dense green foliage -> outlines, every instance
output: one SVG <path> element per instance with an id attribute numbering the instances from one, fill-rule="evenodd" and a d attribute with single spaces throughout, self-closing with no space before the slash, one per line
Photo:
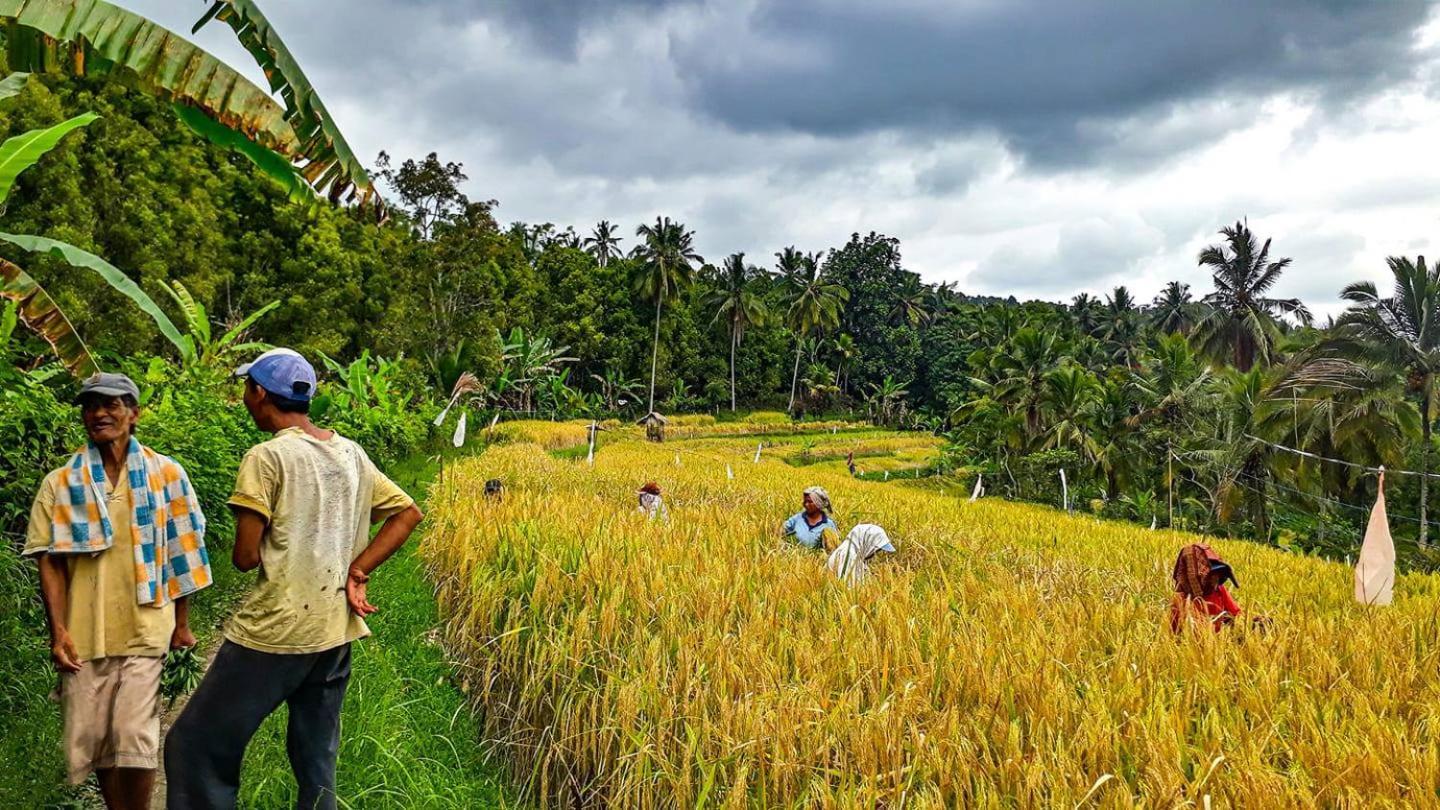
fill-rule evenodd
<path id="1" fill-rule="evenodd" d="M 1102 300 L 1083 294 L 1067 305 L 967 297 L 948 286 L 927 285 L 904 266 L 899 240 L 871 233 L 819 254 L 787 248 L 768 269 L 743 256 L 699 258 L 687 227 L 663 217 L 632 232 L 604 221 L 586 236 L 548 224 L 498 224 L 496 201 L 472 201 L 460 190 L 464 168 L 435 157 L 378 164 L 392 196 L 392 220 L 377 226 L 345 210 L 300 208 L 242 159 L 198 141 L 163 104 L 111 85 L 31 82 L 22 103 L 0 117 L 7 131 L 47 124 L 91 108 L 102 116 L 22 177 L 5 219 L 10 227 L 66 239 L 109 259 L 151 291 L 178 280 L 220 324 L 234 324 L 275 300 L 279 305 L 239 336 L 335 357 L 336 398 L 351 386 L 350 363 L 370 351 L 367 367 L 443 398 L 466 371 L 478 379 L 461 403 L 489 413 L 501 408 L 561 416 L 637 415 L 647 403 L 653 368 L 656 407 L 666 411 L 719 410 L 735 406 L 861 411 L 886 424 L 944 431 L 956 441 L 951 456 L 962 469 L 986 473 L 989 492 L 1058 501 L 1058 470 L 1065 468 L 1076 505 L 1147 521 L 1246 534 L 1345 554 L 1373 491 L 1367 477 L 1309 463 L 1264 443 L 1302 447 L 1362 464 L 1420 465 L 1426 424 L 1417 411 L 1434 377 L 1339 332 L 1310 329 L 1300 303 L 1268 296 L 1289 262 L 1239 222 L 1225 229 L 1198 260 L 1215 272 L 1216 291 L 1197 301 L 1185 285 L 1172 284 L 1147 306 L 1120 287 Z M 50 284 L 80 330 L 102 353 L 168 352 L 149 319 L 100 280 L 39 259 L 32 273 Z M 1419 536 L 1417 479 L 1406 478 L 1391 496 L 1400 536 Z M 1044 469 L 1050 486 L 1024 484 L 1021 469 Z M 409 434 L 374 436 L 383 448 L 414 443 Z"/>

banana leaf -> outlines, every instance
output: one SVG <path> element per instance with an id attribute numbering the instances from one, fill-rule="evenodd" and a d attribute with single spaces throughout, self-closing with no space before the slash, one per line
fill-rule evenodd
<path id="1" fill-rule="evenodd" d="M 263 173 L 279 184 L 285 191 L 291 201 L 309 206 L 315 205 L 319 200 L 312 188 L 293 164 L 279 154 L 250 140 L 243 134 L 221 124 L 194 107 L 178 103 L 172 105 L 178 117 L 194 132 L 214 144 L 236 151 L 248 159 Z"/>
<path id="2" fill-rule="evenodd" d="M 291 71 L 305 91 L 289 93 L 298 101 L 283 106 L 267 92 L 201 48 L 148 19 L 101 0 L 0 0 L 0 22 L 6 25 L 5 40 L 10 69 L 111 78 L 175 104 L 190 107 L 292 163 L 304 164 L 297 172 L 318 192 L 334 200 L 359 198 L 363 204 L 373 193 L 370 181 L 296 67 Z M 272 162 L 260 163 L 257 151 L 240 150 L 294 195 L 293 181 Z M 244 42 L 259 36 L 278 43 L 266 21 L 263 35 L 250 30 L 239 34 Z M 213 128 L 196 130 L 211 141 L 216 139 Z M 185 121 L 195 130 L 195 116 L 186 116 Z M 254 53 L 264 48 L 253 43 L 246 46 Z M 294 65 L 287 51 L 281 64 Z M 269 75 L 276 70 L 261 63 Z"/>
<path id="3" fill-rule="evenodd" d="M 18 304 L 18 315 L 21 322 L 48 342 L 64 366 L 74 377 L 84 379 L 99 371 L 98 364 L 62 310 L 38 283 L 16 264 L 0 259 L 0 296 Z"/>
<path id="4" fill-rule="evenodd" d="M 373 202 L 378 209 L 384 203 L 375 192 L 369 175 L 357 159 L 307 77 L 277 32 L 253 0 L 214 0 L 213 4 L 191 31 L 196 32 L 213 18 L 231 27 L 241 44 L 255 59 L 266 75 L 272 91 L 279 94 L 285 103 L 286 117 L 302 143 L 306 144 L 306 156 L 310 161 L 302 170 L 303 175 L 319 192 L 327 194 L 332 201 L 357 200 L 363 206 Z"/>
<path id="5" fill-rule="evenodd" d="M 111 287 L 132 299 L 146 314 L 150 315 L 163 335 L 185 356 L 187 343 L 184 337 L 165 313 L 138 285 L 121 271 L 101 258 L 79 248 L 59 241 L 37 236 L 0 233 L 0 240 L 13 244 L 27 251 L 55 256 L 78 268 L 89 269 L 99 274 Z"/>
<path id="6" fill-rule="evenodd" d="M 21 172 L 35 163 L 47 152 L 52 149 L 70 132 L 93 122 L 100 117 L 93 113 L 87 113 L 48 128 L 28 131 L 15 136 L 0 144 L 0 205 L 6 201 L 17 177 Z"/>
<path id="7" fill-rule="evenodd" d="M 0 100 L 8 99 L 16 95 L 23 90 L 30 75 L 24 72 L 16 72 L 10 74 L 0 81 Z"/>

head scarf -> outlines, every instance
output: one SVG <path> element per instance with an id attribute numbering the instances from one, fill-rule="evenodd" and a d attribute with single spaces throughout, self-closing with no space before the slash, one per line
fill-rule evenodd
<path id="1" fill-rule="evenodd" d="M 882 528 L 874 524 L 859 524 L 853 528 L 847 537 L 831 554 L 827 561 L 827 568 L 843 581 L 852 586 L 857 585 L 869 576 L 868 560 L 876 554 L 882 551 L 893 553 L 895 548 Z"/>
<path id="2" fill-rule="evenodd" d="M 1207 579 L 1212 569 L 1221 574 L 1220 582 L 1236 581 L 1230 566 L 1222 561 L 1217 552 L 1202 544 L 1193 544 L 1182 548 L 1176 560 L 1172 575 L 1178 593 L 1183 594 L 1192 599 L 1204 598 L 1209 592 L 1207 588 Z"/>
<path id="3" fill-rule="evenodd" d="M 802 494 L 811 496 L 822 512 L 828 515 L 831 510 L 831 502 L 827 492 L 824 488 L 817 486 L 812 486 L 804 490 Z"/>

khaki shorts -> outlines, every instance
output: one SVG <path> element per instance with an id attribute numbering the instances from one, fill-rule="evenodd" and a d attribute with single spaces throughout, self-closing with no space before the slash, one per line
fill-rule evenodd
<path id="1" fill-rule="evenodd" d="M 85 662 L 79 672 L 62 675 L 60 691 L 64 722 L 63 740 L 69 780 L 74 784 L 82 783 L 92 771 L 114 768 L 157 769 L 159 760 L 159 693 L 163 659 L 155 657 L 121 656 L 96 659 Z"/>

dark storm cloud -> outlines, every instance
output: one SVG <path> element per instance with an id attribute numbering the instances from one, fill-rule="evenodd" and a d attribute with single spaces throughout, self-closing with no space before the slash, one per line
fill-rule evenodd
<path id="1" fill-rule="evenodd" d="M 694 105 L 716 119 L 744 131 L 790 130 L 838 137 L 885 128 L 954 132 L 995 130 L 1032 163 L 1056 168 L 1082 164 L 1115 147 L 1126 135 L 1110 124 L 1139 116 L 1157 116 L 1171 104 L 1221 94 L 1244 97 L 1289 90 L 1311 91 L 1326 101 L 1339 101 L 1414 73 L 1413 31 L 1426 19 L 1427 5 L 1419 0 L 1329 2 L 1224 0 L 1201 3 L 1156 2 L 1152 0 L 1062 3 L 1039 0 L 992 2 L 821 0 L 765 0 L 720 42 L 704 27 L 676 36 L 672 52 Z M 1159 155 L 1202 137 L 1184 128 L 1146 146 Z"/>

